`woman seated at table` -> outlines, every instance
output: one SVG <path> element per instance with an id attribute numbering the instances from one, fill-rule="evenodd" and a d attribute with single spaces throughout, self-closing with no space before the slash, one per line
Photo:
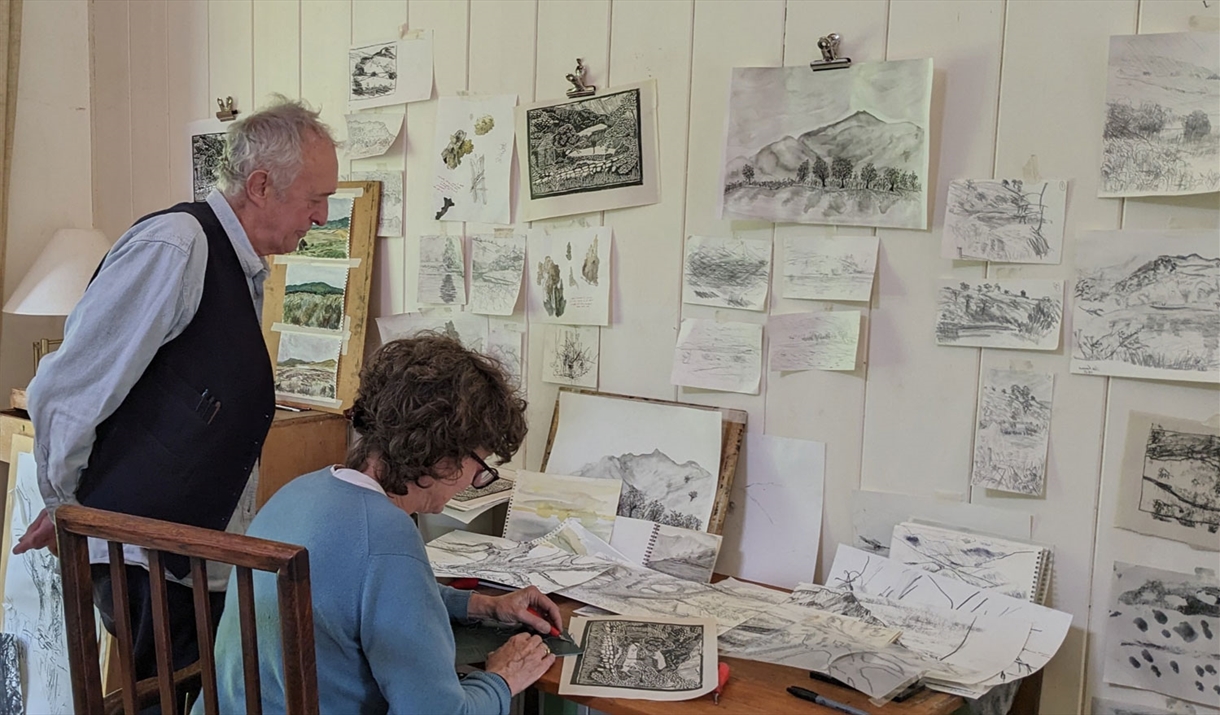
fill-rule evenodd
<path id="1" fill-rule="evenodd" d="M 350 420 L 359 437 L 349 451 L 345 464 L 298 477 L 279 490 L 252 520 L 248 535 L 305 546 L 309 551 L 320 712 L 327 713 L 509 713 L 510 698 L 535 682 L 555 660 L 538 635 L 519 634 L 487 657 L 486 670 L 459 678 L 455 671 L 455 643 L 449 619 L 492 619 L 548 632 L 551 625 L 563 627 L 558 607 L 534 587 L 495 597 L 438 586 L 411 513 L 438 513 L 454 494 L 469 486 L 485 487 L 499 476 L 485 464 L 493 455 L 503 462 L 515 454 L 525 434 L 524 401 L 517 396 L 497 363 L 442 336 L 425 336 L 387 343 L 364 368 Z M 285 711 L 275 574 L 254 572 L 263 711 L 271 713 Z M 215 647 L 221 712 L 243 712 L 245 699 L 236 573 L 231 580 Z"/>

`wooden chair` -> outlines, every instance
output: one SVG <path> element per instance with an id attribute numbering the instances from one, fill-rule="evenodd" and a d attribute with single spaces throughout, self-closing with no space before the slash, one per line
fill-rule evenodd
<path id="1" fill-rule="evenodd" d="M 82 713 L 125 712 L 132 715 L 160 699 L 162 713 L 179 713 L 182 704 L 175 701 L 177 687 L 193 681 L 201 686 L 206 714 L 219 713 L 205 560 L 234 565 L 237 576 L 247 713 L 262 713 L 253 587 L 253 570 L 277 573 L 287 712 L 292 715 L 318 712 L 317 685 L 308 556 L 304 547 L 72 505 L 60 507 L 55 513 L 63 582 L 66 625 L 75 712 Z M 128 609 L 117 604 L 127 604 L 127 583 L 122 551 L 123 543 L 148 548 L 154 633 L 158 675 L 137 683 L 134 674 L 133 640 Z M 171 640 L 162 553 L 183 555 L 190 558 L 200 657 L 197 664 L 172 673 Z M 103 696 L 97 641 L 87 536 L 108 541 L 117 634 L 119 691 Z"/>

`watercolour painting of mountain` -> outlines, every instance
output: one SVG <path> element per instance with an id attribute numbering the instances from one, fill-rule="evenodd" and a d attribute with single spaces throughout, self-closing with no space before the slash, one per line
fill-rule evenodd
<path id="1" fill-rule="evenodd" d="M 812 72 L 806 67 L 732 69 L 721 205 L 721 218 L 754 218 L 780 222 L 926 229 L 929 119 L 933 73 L 931 58 L 877 63 L 863 63 L 831 72 Z"/>

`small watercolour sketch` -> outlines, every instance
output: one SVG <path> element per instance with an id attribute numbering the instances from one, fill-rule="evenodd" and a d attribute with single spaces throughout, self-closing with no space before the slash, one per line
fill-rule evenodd
<path id="1" fill-rule="evenodd" d="M 689 236 L 685 247 L 683 303 L 753 310 L 765 310 L 771 270 L 771 242 L 768 240 Z"/>
<path id="2" fill-rule="evenodd" d="M 341 336 L 332 336 L 283 331 L 280 335 L 275 368 L 275 387 L 277 393 L 317 399 L 335 399 L 339 357 L 343 340 Z"/>
<path id="3" fill-rule="evenodd" d="M 343 143 L 348 160 L 354 160 L 384 155 L 398 137 L 404 120 L 404 113 L 359 113 L 345 115 L 347 130 L 347 140 Z"/>
<path id="4" fill-rule="evenodd" d="M 471 240 L 471 277 L 470 308 L 471 312 L 493 315 L 512 315 L 518 300 L 526 258 L 526 240 L 524 235 L 499 236 L 487 235 L 475 235 Z"/>
<path id="5" fill-rule="evenodd" d="M 466 304 L 465 266 L 462 236 L 426 235 L 419 238 L 419 263 L 417 299 L 419 303 L 459 306 Z"/>
<path id="6" fill-rule="evenodd" d="M 715 320 L 684 318 L 681 323 L 673 360 L 670 380 L 673 385 L 713 390 L 758 394 L 761 380 L 763 331 L 763 324 L 736 322 L 719 322 Z"/>
<path id="7" fill-rule="evenodd" d="M 533 229 L 528 233 L 527 266 L 529 312 L 538 322 L 573 325 L 608 325 L 610 300 L 610 253 L 612 232 L 610 228 L 556 229 Z"/>
<path id="8" fill-rule="evenodd" d="M 292 263 L 287 266 L 285 281 L 285 291 L 283 307 L 283 322 L 290 325 L 338 331 L 343 327 L 346 287 L 349 269 L 346 265 L 328 265 L 304 263 Z"/>
<path id="9" fill-rule="evenodd" d="M 769 367 L 770 371 L 792 371 L 813 369 L 851 371 L 856 369 L 862 318 L 861 311 L 826 311 L 771 316 L 768 322 L 770 346 Z"/>
<path id="10" fill-rule="evenodd" d="M 1054 374 L 989 368 L 983 380 L 975 440 L 971 485 L 1032 496 L 1044 494 L 1054 379 Z"/>
<path id="11" fill-rule="evenodd" d="M 403 216 L 404 206 L 403 171 L 382 171 L 353 171 L 350 178 L 354 181 L 377 181 L 381 183 L 379 218 L 377 237 L 397 237 L 403 235 Z"/>
<path id="12" fill-rule="evenodd" d="M 586 529 L 605 541 L 609 541 L 613 530 L 622 483 L 611 480 L 543 473 L 519 470 L 504 529 L 504 538 L 516 541 L 530 541 L 547 535 L 568 519 L 574 519 Z"/>
<path id="13" fill-rule="evenodd" d="M 508 224 L 511 219 L 511 200 L 510 187 L 514 142 L 513 114 L 518 96 L 510 95 L 442 97 L 438 100 L 435 126 L 432 189 L 432 204 L 437 220 Z"/>
<path id="14" fill-rule="evenodd" d="M 596 326 L 573 326 L 548 324 L 543 326 L 543 382 L 577 386 L 596 389 L 598 383 L 600 348 L 600 328 Z"/>
<path id="15" fill-rule="evenodd" d="M 350 227 L 354 201 L 351 195 L 328 197 L 327 221 L 324 225 L 312 227 L 300 240 L 297 248 L 292 255 L 311 258 L 344 259 L 349 258 L 350 244 Z"/>
<path id="16" fill-rule="evenodd" d="M 559 687 L 559 695 L 579 695 L 668 701 L 692 699 L 715 689 L 717 681 L 716 626 L 714 620 L 643 619 L 634 617 L 603 617 L 585 618 L 577 616 L 572 619 L 573 636 L 583 647 L 583 652 L 564 661 Z"/>
<path id="17" fill-rule="evenodd" d="M 1019 263 L 1060 264 L 1062 257 L 1067 188 L 1067 180 L 1028 182 L 1019 179 L 963 179 L 950 182 L 941 254 L 944 258 Z"/>
<path id="18" fill-rule="evenodd" d="M 424 100 L 431 98 L 433 79 L 433 35 L 431 30 L 426 30 L 398 40 L 351 46 L 348 53 L 348 110 L 366 109 Z"/>
<path id="19" fill-rule="evenodd" d="M 938 345 L 984 347 L 1038 350 L 1053 350 L 1058 349 L 1063 311 L 1063 282 L 1054 280 L 1012 279 L 978 282 L 971 280 L 946 280 L 940 281 L 937 302 L 936 341 Z"/>
<path id="20" fill-rule="evenodd" d="M 871 299 L 880 241 L 876 236 L 855 237 L 844 236 L 825 237 L 787 237 L 784 243 L 782 294 L 785 298 L 866 302 Z"/>

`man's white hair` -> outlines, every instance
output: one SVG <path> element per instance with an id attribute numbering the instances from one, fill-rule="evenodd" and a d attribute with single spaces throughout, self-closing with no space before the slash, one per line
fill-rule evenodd
<path id="1" fill-rule="evenodd" d="M 281 95 L 273 95 L 272 103 L 256 112 L 236 121 L 227 131 L 224 153 L 217 170 L 217 187 L 227 198 L 236 198 L 244 192 L 247 180 L 256 170 L 266 171 L 271 185 L 277 196 L 281 196 L 297 177 L 303 165 L 303 146 L 310 133 L 334 146 L 338 146 L 329 127 L 318 119 L 319 114 L 300 101 L 291 100 Z"/>

